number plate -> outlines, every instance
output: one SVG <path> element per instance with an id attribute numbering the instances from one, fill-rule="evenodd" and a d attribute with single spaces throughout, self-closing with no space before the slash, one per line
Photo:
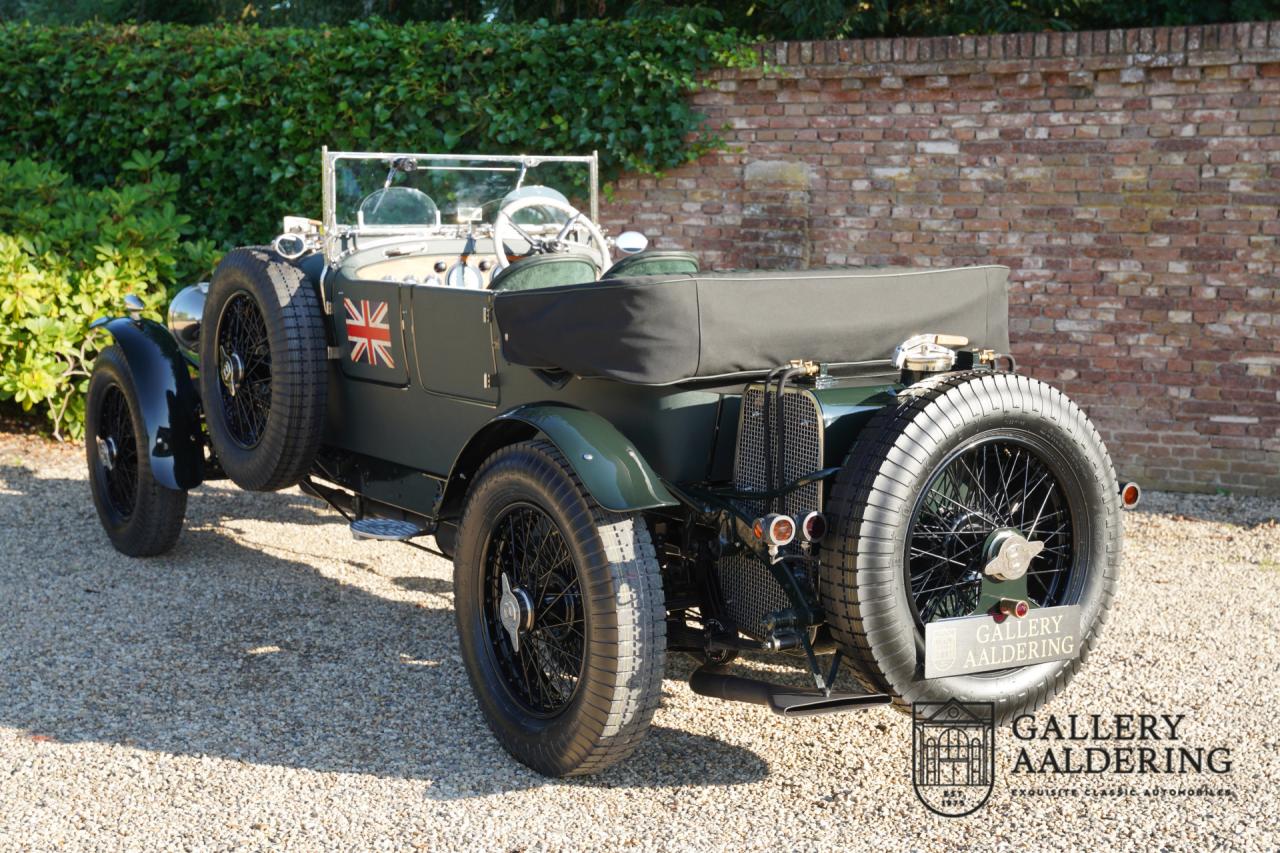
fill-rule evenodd
<path id="1" fill-rule="evenodd" d="M 1050 661 L 1075 658 L 1080 652 L 1080 607 L 1076 605 L 1033 609 L 1024 618 L 1008 617 L 999 623 L 990 614 L 934 621 L 926 625 L 925 677 L 929 679 L 1013 668 Z"/>

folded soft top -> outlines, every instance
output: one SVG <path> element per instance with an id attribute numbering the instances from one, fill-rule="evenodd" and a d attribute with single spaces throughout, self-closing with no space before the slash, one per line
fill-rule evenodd
<path id="1" fill-rule="evenodd" d="M 972 345 L 1008 352 L 1008 269 L 999 265 L 951 269 L 863 269 L 733 272 L 631 278 L 495 295 L 495 310 L 505 358 L 513 364 L 640 384 L 659 384 L 763 372 L 793 359 L 807 359 L 841 366 L 874 364 L 889 358 L 897 344 L 917 333 L 941 333 L 968 337 Z"/>

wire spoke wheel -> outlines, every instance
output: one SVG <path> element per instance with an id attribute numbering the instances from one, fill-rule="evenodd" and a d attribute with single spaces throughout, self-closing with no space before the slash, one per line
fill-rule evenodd
<path id="1" fill-rule="evenodd" d="M 188 494 L 184 488 L 175 488 L 176 476 L 172 470 L 165 471 L 171 477 L 167 486 L 157 481 L 157 459 L 150 456 L 149 433 L 148 422 L 139 401 L 139 390 L 129 362 L 119 345 L 107 346 L 96 358 L 86 397 L 85 420 L 86 457 L 92 501 L 105 533 L 118 552 L 135 557 L 155 556 L 172 548 L 181 532 Z M 169 461 L 159 456 L 159 465 Z M 154 394 L 162 389 L 148 389 Z"/>
<path id="2" fill-rule="evenodd" d="M 251 449 L 259 444 L 266 429 L 271 407 L 271 354 L 267 326 L 262 313 L 252 296 L 246 292 L 238 292 L 228 300 L 219 319 L 216 339 L 220 396 L 230 437 L 242 448 Z"/>
<path id="3" fill-rule="evenodd" d="M 906 570 L 909 598 L 918 629 L 935 620 L 973 614 L 978 604 L 993 535 L 1011 531 L 1044 546 L 1027 571 L 1028 596 L 1036 606 L 1047 607 L 1071 603 L 1076 560 L 1075 531 L 1071 506 L 1062 480 L 1029 442 L 1006 435 L 980 440 L 960 448 L 940 465 L 922 492 L 914 511 L 907 537 Z"/>
<path id="4" fill-rule="evenodd" d="M 544 510 L 529 503 L 519 503 L 508 508 L 494 525 L 483 556 L 483 612 L 490 645 L 508 691 L 525 709 L 538 716 L 553 716 L 566 708 L 576 693 L 585 668 L 586 632 L 580 579 L 567 543 L 558 526 Z"/>
<path id="5" fill-rule="evenodd" d="M 134 514 L 138 493 L 138 458 L 137 441 L 127 400 L 121 388 L 113 384 L 107 388 L 102 398 L 97 445 L 98 461 L 105 487 L 105 496 L 110 506 L 125 522 Z"/>
<path id="6" fill-rule="evenodd" d="M 1097 431 L 1080 408 L 1058 390 L 1033 378 L 999 371 L 975 370 L 930 377 L 903 390 L 865 426 L 832 487 L 832 539 L 823 541 L 820 592 L 834 641 L 855 661 L 864 686 L 890 694 L 896 707 L 908 713 L 916 702 L 991 702 L 997 723 L 1036 708 L 1062 691 L 1084 664 L 1107 619 L 1118 582 L 1121 529 L 1119 493 L 1113 466 Z M 1024 600 L 1034 608 L 1071 607 L 1078 622 L 1067 658 L 1023 660 L 1002 654 L 986 663 L 961 647 L 960 636 L 942 629 L 935 644 L 926 643 L 926 626 L 948 619 L 983 615 L 1005 598 Z M 972 624 L 983 650 L 1032 639 L 1030 623 L 1010 623 L 1024 634 L 981 637 L 982 626 L 996 620 L 980 618 Z M 966 664 L 952 674 L 928 678 L 930 645 L 939 660 Z"/>

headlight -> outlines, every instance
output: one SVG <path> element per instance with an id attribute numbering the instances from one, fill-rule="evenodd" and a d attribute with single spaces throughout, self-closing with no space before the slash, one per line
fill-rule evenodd
<path id="1" fill-rule="evenodd" d="M 181 348 L 194 354 L 198 346 L 201 319 L 206 296 L 209 285 L 207 281 L 186 287 L 176 295 L 169 305 L 168 314 L 168 327 Z"/>

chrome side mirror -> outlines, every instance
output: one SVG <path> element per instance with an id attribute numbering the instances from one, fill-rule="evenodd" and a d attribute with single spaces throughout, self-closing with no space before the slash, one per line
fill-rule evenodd
<path id="1" fill-rule="evenodd" d="M 634 231 L 628 231 L 620 233 L 615 241 L 615 245 L 618 250 L 624 254 L 629 255 L 636 254 L 646 249 L 648 244 L 647 238 L 641 233 Z"/>

